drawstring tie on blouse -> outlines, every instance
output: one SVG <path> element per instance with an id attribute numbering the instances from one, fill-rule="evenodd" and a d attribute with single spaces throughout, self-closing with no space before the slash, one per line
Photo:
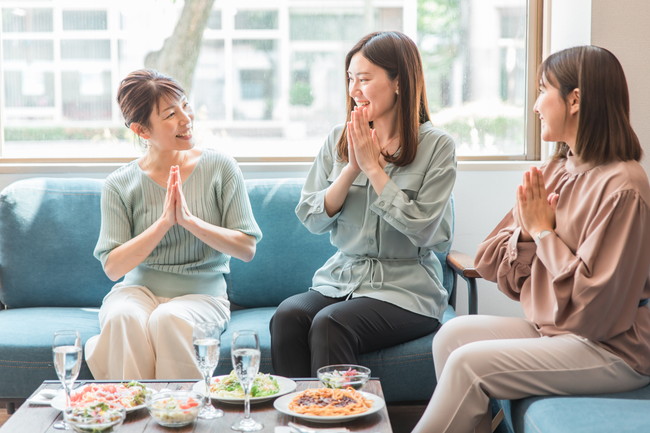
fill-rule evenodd
<path id="1" fill-rule="evenodd" d="M 369 276 L 370 287 L 376 290 L 381 289 L 383 285 L 384 275 L 383 262 L 421 262 L 422 257 L 394 259 L 360 256 L 344 255 L 351 259 L 342 267 L 341 274 L 342 281 L 347 285 L 352 284 L 352 268 L 358 265 L 367 266 L 368 270 L 359 278 L 359 284 L 367 274 Z M 346 278 L 343 276 L 347 274 Z"/>

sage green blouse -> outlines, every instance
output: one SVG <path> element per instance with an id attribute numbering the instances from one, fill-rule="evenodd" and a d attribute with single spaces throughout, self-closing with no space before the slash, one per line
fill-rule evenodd
<path id="1" fill-rule="evenodd" d="M 330 233 L 331 243 L 339 249 L 314 275 L 311 289 L 330 297 L 364 296 L 384 301 L 419 314 L 440 319 L 447 305 L 448 295 L 442 284 L 442 266 L 433 251 L 446 252 L 451 245 L 453 232 L 453 212 L 450 199 L 456 176 L 455 146 L 452 138 L 428 122 L 420 126 L 417 156 L 411 164 L 402 168 L 388 163 L 384 169 L 390 179 L 379 197 L 364 173 L 360 173 L 353 183 L 340 212 L 329 218 L 324 207 L 325 191 L 341 172 L 347 163 L 337 160 L 336 144 L 343 130 L 343 124 L 334 128 L 321 149 L 307 177 L 296 212 L 299 219 L 313 233 Z"/>
<path id="2" fill-rule="evenodd" d="M 142 285 L 147 287 L 158 297 L 173 297 L 189 294 L 205 294 L 215 296 L 226 296 L 226 282 L 223 274 L 228 273 L 230 256 L 213 249 L 179 225 L 175 225 L 165 235 L 160 243 L 142 263 L 125 275 L 123 282 L 129 285 Z M 104 265 L 111 251 L 144 231 L 158 219 L 163 211 L 167 189 L 156 183 L 142 171 L 136 160 L 119 168 L 107 177 L 102 194 L 101 206 L 102 218 L 100 233 L 94 252 L 95 257 Z M 242 173 L 234 159 L 211 149 L 204 149 L 195 169 L 184 182 L 182 187 L 190 212 L 208 223 L 239 231 L 254 237 L 258 242 L 262 235 L 253 215 Z"/>

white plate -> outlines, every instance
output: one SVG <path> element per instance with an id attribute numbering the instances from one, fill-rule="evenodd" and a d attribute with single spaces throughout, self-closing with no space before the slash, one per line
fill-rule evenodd
<path id="1" fill-rule="evenodd" d="M 282 396 L 274 401 L 274 405 L 275 409 L 285 414 L 313 422 L 324 423 L 331 423 L 346 422 L 378 412 L 385 406 L 385 401 L 380 397 L 374 394 L 361 391 L 356 391 L 362 394 L 365 398 L 373 401 L 372 407 L 365 412 L 357 414 L 338 416 L 321 416 L 304 414 L 300 414 L 293 411 L 288 407 L 289 403 L 301 392 L 296 392 Z"/>
<path id="2" fill-rule="evenodd" d="M 52 399 L 50 404 L 52 408 L 62 411 L 64 411 L 66 406 L 65 395 L 62 390 L 58 395 L 53 398 Z M 142 404 L 134 407 L 126 408 L 126 412 L 129 413 L 146 407 L 146 404 Z"/>
<path id="3" fill-rule="evenodd" d="M 250 397 L 250 403 L 258 403 L 267 401 L 286 394 L 295 391 L 297 384 L 292 380 L 282 376 L 270 375 L 277 380 L 279 387 L 278 393 L 272 395 L 260 397 Z M 223 397 L 219 396 L 215 393 L 211 393 L 211 398 L 220 402 L 232 404 L 244 404 L 244 398 Z M 192 390 L 205 396 L 205 384 L 202 380 L 193 385 Z M 216 376 L 211 380 L 218 379 L 223 379 L 229 376 L 227 375 L 223 375 L 221 376 Z"/>

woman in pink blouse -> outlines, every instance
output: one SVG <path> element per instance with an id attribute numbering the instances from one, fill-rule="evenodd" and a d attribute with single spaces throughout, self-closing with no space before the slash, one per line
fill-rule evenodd
<path id="1" fill-rule="evenodd" d="M 444 325 L 434 339 L 434 360 L 438 382 L 434 395 L 414 432 L 490 432 L 489 398 L 516 399 L 534 395 L 569 395 L 627 391 L 650 384 L 650 309 L 646 306 L 650 293 L 650 188 L 647 175 L 639 163 L 642 153 L 639 141 L 629 122 L 629 95 L 622 67 L 614 55 L 605 49 L 593 46 L 583 46 L 563 50 L 548 57 L 541 65 L 539 75 L 540 90 L 534 109 L 541 119 L 542 140 L 557 142 L 555 155 L 541 169 L 533 168 L 526 172 L 516 194 L 516 204 L 478 248 L 476 267 L 485 279 L 497 282 L 499 289 L 509 297 L 521 302 L 525 317 L 460 316 Z"/>

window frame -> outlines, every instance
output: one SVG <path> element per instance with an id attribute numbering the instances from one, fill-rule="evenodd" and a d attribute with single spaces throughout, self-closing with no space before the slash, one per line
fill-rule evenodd
<path id="1" fill-rule="evenodd" d="M 507 166 L 517 166 L 528 161 L 539 161 L 547 153 L 546 149 L 542 149 L 542 142 L 540 136 L 540 121 L 533 111 L 538 89 L 536 70 L 541 62 L 545 46 L 549 43 L 545 39 L 548 34 L 548 9 L 544 0 L 526 0 L 527 33 L 526 38 L 526 77 L 524 130 L 525 142 L 524 155 L 493 155 L 459 156 L 457 160 L 469 162 L 468 166 L 493 168 L 499 163 L 503 163 Z M 10 167 L 27 167 L 50 166 L 55 167 L 72 166 L 85 166 L 99 168 L 102 172 L 108 167 L 112 167 L 132 161 L 134 157 L 110 157 L 92 158 L 88 157 L 74 158 L 40 158 L 36 157 L 14 158 L 2 157 L 4 142 L 4 116 L 0 111 L 0 173 L 13 172 Z M 254 166 L 269 164 L 290 166 L 297 164 L 301 166 L 313 162 L 314 157 L 302 156 L 289 157 L 285 156 L 267 156 L 245 157 L 234 157 L 239 163 Z M 0 106 L 5 106 L 4 91 L 0 91 Z M 4 89 L 4 74 L 0 74 L 0 89 Z M 0 44 L 0 59 L 3 55 L 3 44 Z M 75 9 L 93 9 L 90 5 L 86 7 L 79 7 Z M 3 22 L 0 18 L 0 34 L 3 30 Z M 287 19 L 280 14 L 279 20 Z M 269 30 L 274 33 L 279 30 Z M 407 19 L 413 19 L 407 15 Z"/>

